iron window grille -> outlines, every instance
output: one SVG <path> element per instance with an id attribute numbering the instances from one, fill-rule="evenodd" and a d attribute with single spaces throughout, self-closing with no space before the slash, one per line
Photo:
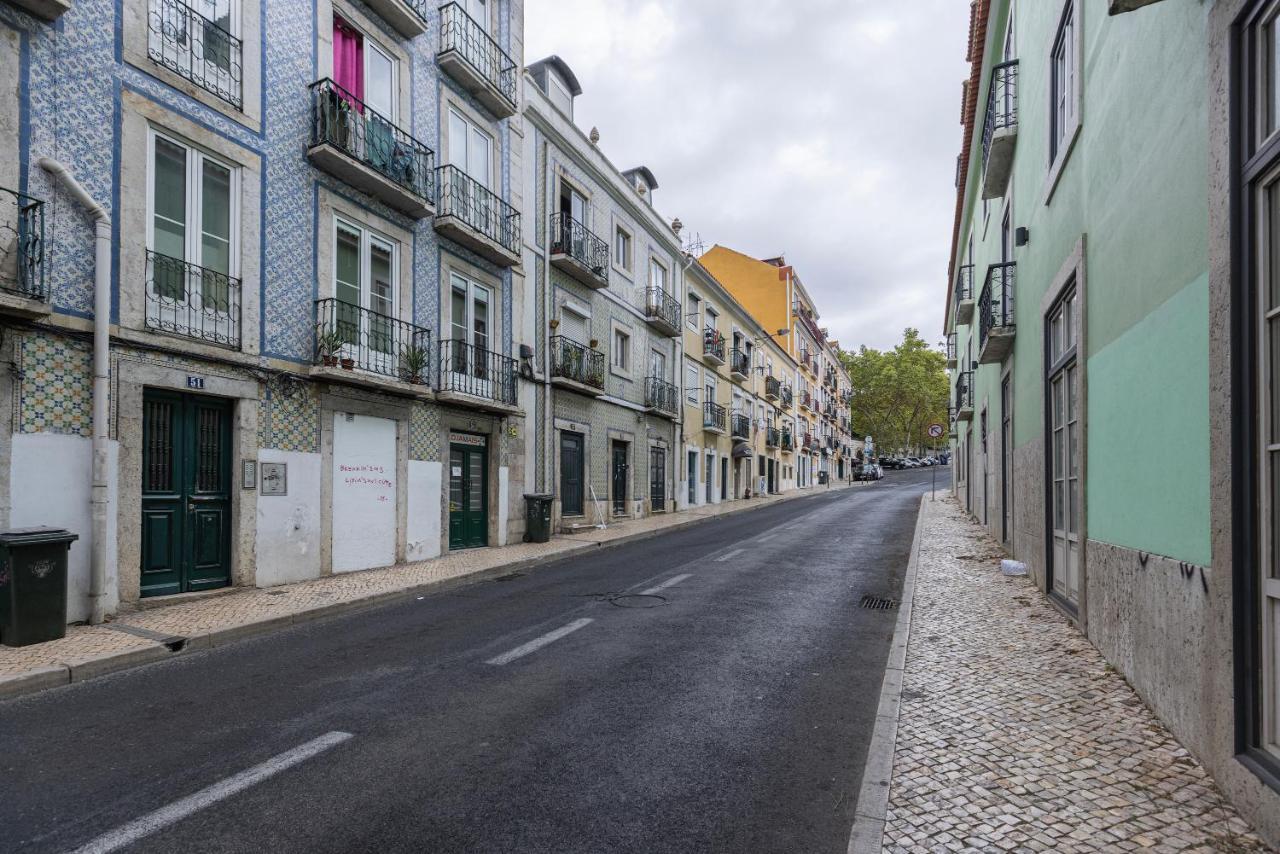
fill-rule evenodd
<path id="1" fill-rule="evenodd" d="M 767 376 L 765 382 L 765 391 L 766 397 L 771 397 L 776 399 L 781 396 L 781 381 L 773 376 Z"/>
<path id="2" fill-rule="evenodd" d="M 515 62 L 508 56 L 482 26 L 468 15 L 458 3 L 453 2 L 440 6 L 440 53 L 454 51 L 491 85 L 514 110 L 517 106 L 517 70 Z"/>
<path id="3" fill-rule="evenodd" d="M 730 371 L 745 375 L 750 374 L 750 356 L 748 352 L 741 348 L 735 347 L 730 350 Z"/>
<path id="4" fill-rule="evenodd" d="M 562 254 L 570 257 L 589 270 L 598 278 L 607 282 L 610 253 L 608 244 L 592 232 L 582 223 L 576 220 L 568 212 L 558 212 L 551 216 L 551 229 L 552 237 L 551 254 Z"/>
<path id="5" fill-rule="evenodd" d="M 494 242 L 513 255 L 519 255 L 520 229 L 520 214 L 514 208 L 456 166 L 446 165 L 437 168 L 437 182 L 440 194 L 437 217 L 454 216 L 468 227 Z"/>
<path id="6" fill-rule="evenodd" d="M 751 438 L 751 420 L 750 416 L 738 413 L 733 413 L 731 420 L 731 434 L 734 438 L 746 440 Z"/>
<path id="7" fill-rule="evenodd" d="M 991 330 L 1012 328 L 1014 324 L 1014 292 L 1016 264 L 1012 262 L 990 265 L 978 304 L 979 318 L 979 334 L 980 348 L 984 345 Z"/>
<path id="8" fill-rule="evenodd" d="M 794 401 L 794 390 L 790 384 L 786 384 L 781 387 L 780 402 L 783 408 L 791 408 Z"/>
<path id="9" fill-rule="evenodd" d="M 331 145 L 429 203 L 434 204 L 435 198 L 434 154 L 432 150 L 363 102 L 333 80 L 325 78 L 310 85 L 312 119 L 311 146 Z"/>
<path id="10" fill-rule="evenodd" d="M 957 304 L 972 299 L 972 280 L 973 264 L 963 265 L 958 269 L 955 290 L 955 301 Z"/>
<path id="11" fill-rule="evenodd" d="M 511 406 L 516 406 L 517 394 L 518 364 L 517 360 L 463 340 L 446 339 L 439 342 L 439 362 L 438 389 L 442 392 L 454 392 Z"/>
<path id="12" fill-rule="evenodd" d="M 957 334 L 953 332 L 947 335 L 946 342 L 946 359 L 953 362 L 957 357 Z"/>
<path id="13" fill-rule="evenodd" d="M 954 398 L 957 411 L 961 409 L 972 408 L 971 371 L 962 371 L 957 376 L 955 386 L 955 391 Z"/>
<path id="14" fill-rule="evenodd" d="M 338 365 L 391 377 L 415 384 L 430 385 L 431 363 L 430 331 L 415 324 L 376 312 L 335 298 L 316 300 L 316 349 L 313 363 L 332 367 Z"/>
<path id="15" fill-rule="evenodd" d="M 707 327 L 704 331 L 703 339 L 704 341 L 704 354 L 710 355 L 723 361 L 725 353 L 724 339 L 721 333 L 713 327 Z"/>
<path id="16" fill-rule="evenodd" d="M 996 132 L 1004 128 L 1017 128 L 1017 94 L 1018 60 L 1011 60 L 993 66 L 988 93 L 988 98 L 983 133 L 983 163 L 985 168 L 989 155 L 992 141 Z"/>
<path id="17" fill-rule="evenodd" d="M 242 108 L 242 41 L 228 30 L 229 21 L 212 21 L 179 0 L 151 0 L 148 16 L 148 54 L 152 60 L 230 104 L 238 110 Z"/>
<path id="18" fill-rule="evenodd" d="M 241 283 L 239 279 L 220 272 L 148 250 L 146 254 L 146 326 L 150 329 L 189 338 L 224 347 L 239 349 L 241 342 Z"/>
<path id="19" fill-rule="evenodd" d="M 775 448 L 779 445 L 780 433 L 776 427 L 770 426 L 766 428 L 766 434 L 765 443 L 767 447 Z"/>
<path id="20" fill-rule="evenodd" d="M 44 260 L 44 202 L 34 197 L 12 190 L 0 188 L 0 290 L 25 298 L 47 300 Z"/>
<path id="21" fill-rule="evenodd" d="M 679 329 L 681 325 L 681 308 L 680 301 L 669 294 L 660 286 L 649 286 L 646 292 L 646 311 L 649 317 L 660 319 L 674 329 Z"/>
<path id="22" fill-rule="evenodd" d="M 705 402 L 703 409 L 703 427 L 724 431 L 726 424 L 726 411 L 724 407 L 713 402 Z"/>
<path id="23" fill-rule="evenodd" d="M 645 381 L 645 403 L 647 407 L 673 415 L 677 412 L 679 404 L 679 389 L 673 384 L 656 377 L 648 377 Z"/>
<path id="24" fill-rule="evenodd" d="M 551 340 L 552 376 L 566 379 L 595 388 L 603 390 L 605 383 L 605 357 L 603 352 L 591 348 L 565 336 L 553 336 Z"/>
<path id="25" fill-rule="evenodd" d="M 794 446 L 792 434 L 789 430 L 784 429 L 781 433 L 781 448 L 785 451 L 792 451 Z"/>

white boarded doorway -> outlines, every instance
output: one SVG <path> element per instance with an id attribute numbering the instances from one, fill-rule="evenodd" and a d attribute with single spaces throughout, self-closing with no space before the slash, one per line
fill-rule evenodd
<path id="1" fill-rule="evenodd" d="M 396 424 L 394 420 L 339 412 L 334 414 L 332 512 L 332 568 L 335 573 L 355 571 L 393 565 L 396 560 L 397 511 L 396 456 Z"/>

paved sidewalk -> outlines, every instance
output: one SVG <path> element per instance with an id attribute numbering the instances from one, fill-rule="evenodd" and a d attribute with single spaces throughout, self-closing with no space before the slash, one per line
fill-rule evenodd
<path id="1" fill-rule="evenodd" d="M 998 568 L 1001 552 L 950 498 L 922 505 L 921 537 L 883 846 L 887 851 L 1268 851 L 1222 796 L 1195 758 L 1184 749 L 1088 641 L 1043 597 L 1027 577 L 1005 578 Z"/>
<path id="2" fill-rule="evenodd" d="M 103 626 L 69 626 L 64 639 L 18 648 L 0 646 L 0 699 L 29 693 L 171 656 L 175 651 L 208 648 L 251 635 L 340 612 L 362 608 L 452 582 L 462 583 L 481 574 L 496 575 L 550 561 L 574 552 L 615 545 L 715 518 L 826 492 L 829 487 L 816 487 L 777 496 L 744 500 L 612 524 L 607 528 L 554 537 L 546 544 L 525 543 L 450 553 L 430 561 L 338 575 L 272 588 L 238 588 L 219 594 L 122 614 Z M 830 486 L 832 492 L 863 485 Z"/>

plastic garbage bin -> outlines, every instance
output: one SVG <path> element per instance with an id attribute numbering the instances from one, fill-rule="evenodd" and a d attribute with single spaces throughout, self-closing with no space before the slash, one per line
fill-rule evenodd
<path id="1" fill-rule="evenodd" d="M 67 623 L 67 563 L 69 547 L 79 536 L 62 529 L 46 527 L 34 527 L 0 532 L 0 642 L 7 646 L 23 646 L 64 637 Z"/>
<path id="2" fill-rule="evenodd" d="M 524 497 L 526 501 L 526 531 L 524 539 L 528 542 L 544 543 L 550 541 L 553 494 L 526 494 Z"/>

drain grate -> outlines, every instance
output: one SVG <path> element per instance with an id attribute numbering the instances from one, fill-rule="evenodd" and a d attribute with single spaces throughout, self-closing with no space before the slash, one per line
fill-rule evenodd
<path id="1" fill-rule="evenodd" d="M 865 609 L 878 610 L 892 610 L 898 608 L 899 604 L 898 600 L 892 598 L 876 596 L 869 594 L 865 594 L 860 601 L 860 607 Z"/>

